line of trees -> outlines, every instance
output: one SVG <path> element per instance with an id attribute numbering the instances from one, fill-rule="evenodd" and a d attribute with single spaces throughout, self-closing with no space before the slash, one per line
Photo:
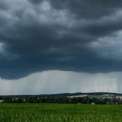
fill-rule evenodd
<path id="1" fill-rule="evenodd" d="M 10 96 L 12 97 L 4 97 L 0 98 L 1 102 L 14 103 L 27 103 L 25 102 L 30 103 L 77 103 L 90 104 L 94 103 L 95 104 L 120 104 L 122 103 L 122 99 L 118 98 L 119 97 L 103 98 L 91 97 L 87 96 L 83 97 L 75 97 L 59 96 L 12 96 L 14 97 Z"/>

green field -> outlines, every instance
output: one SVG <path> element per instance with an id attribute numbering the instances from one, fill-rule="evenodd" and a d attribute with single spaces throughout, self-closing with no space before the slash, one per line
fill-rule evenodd
<path id="1" fill-rule="evenodd" d="M 32 104 L 28 103 L 22 104 L 12 104 L 2 103 L 4 104 L 0 104 L 0 122 L 122 122 L 122 105 L 89 105 L 71 104 Z"/>

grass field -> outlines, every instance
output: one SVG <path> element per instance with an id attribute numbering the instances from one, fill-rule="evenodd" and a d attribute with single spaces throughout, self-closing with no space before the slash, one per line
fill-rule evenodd
<path id="1" fill-rule="evenodd" d="M 32 104 L 28 103 L 22 104 L 12 104 L 2 103 L 4 104 L 0 104 L 0 122 L 122 122 L 122 105 L 89 105 L 71 104 Z"/>

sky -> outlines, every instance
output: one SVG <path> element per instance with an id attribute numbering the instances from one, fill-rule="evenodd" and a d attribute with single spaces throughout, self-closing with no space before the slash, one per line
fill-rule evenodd
<path id="1" fill-rule="evenodd" d="M 4 0 L 0 2 L 0 95 L 21 94 L 43 94 L 71 92 L 113 92 L 122 93 L 122 23 L 122 4 L 121 0 L 55 0 Z"/>

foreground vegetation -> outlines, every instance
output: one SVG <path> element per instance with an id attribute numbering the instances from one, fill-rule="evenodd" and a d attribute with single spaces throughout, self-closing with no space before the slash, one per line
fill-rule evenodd
<path id="1" fill-rule="evenodd" d="M 23 103 L 17 104 L 13 103 L 1 103 L 0 106 L 0 122 L 122 122 L 122 105 L 91 105 L 73 104 L 39 104 Z"/>

